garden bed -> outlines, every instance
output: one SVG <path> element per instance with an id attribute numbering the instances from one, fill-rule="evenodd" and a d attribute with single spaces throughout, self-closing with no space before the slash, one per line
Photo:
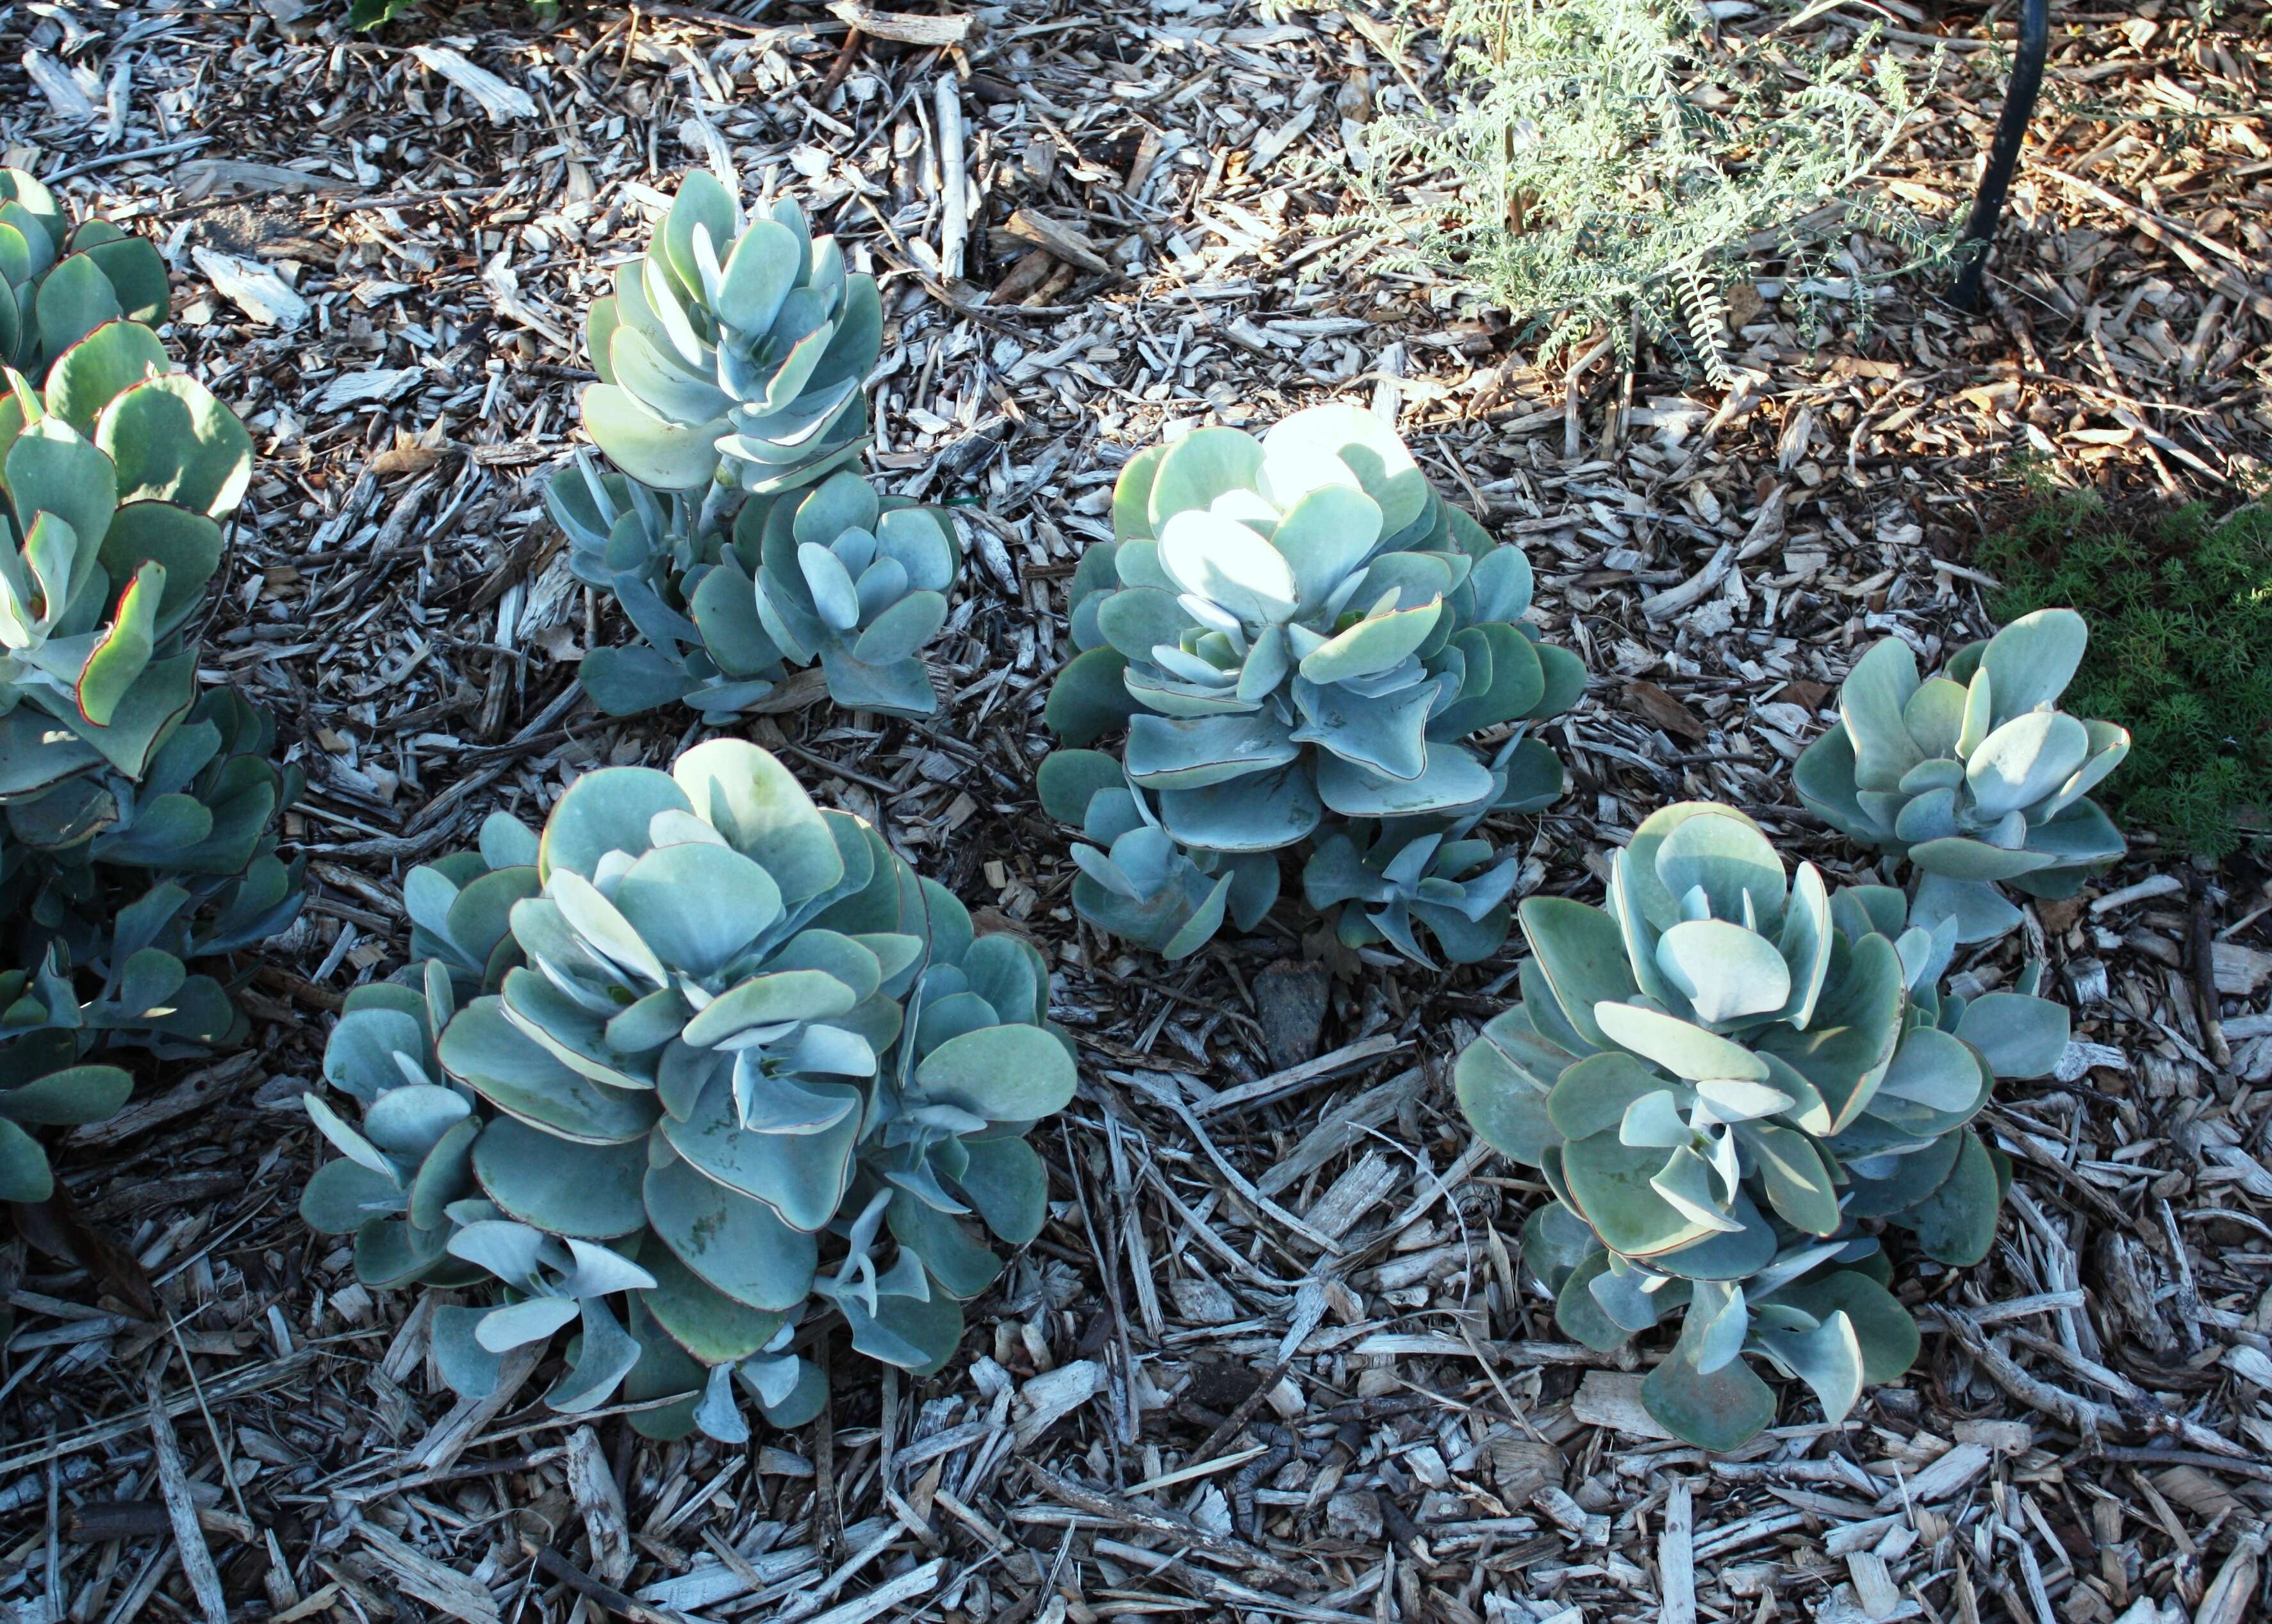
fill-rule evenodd
<path id="1" fill-rule="evenodd" d="M 1451 1102 L 1447 1061 L 1509 998 L 1519 947 L 1447 976 L 1348 953 L 1295 910 L 1174 965 L 1075 923 L 1065 842 L 1031 787 L 1075 560 L 1104 534 L 1114 473 L 1173 424 L 1264 424 L 1319 400 L 1356 400 L 1393 419 L 1441 491 L 1533 557 L 1547 634 L 1586 659 L 1587 698 L 1550 729 L 1573 786 L 1549 814 L 1507 823 L 1529 890 L 1596 895 L 1609 851 L 1666 801 L 1723 799 L 1837 877 L 1857 877 L 1853 849 L 1795 803 L 1789 771 L 1857 653 L 1895 624 L 1946 650 L 1990 629 L 1972 542 L 2017 497 L 2022 458 L 2072 486 L 2231 506 L 2272 458 L 2271 188 L 2261 26 L 2068 11 L 1984 313 L 1961 317 L 1911 280 L 1810 341 L 1766 287 L 1738 290 L 1735 391 L 1708 391 L 1604 344 L 1538 368 L 1523 335 L 1431 277 L 1347 259 L 1349 185 L 1373 114 L 1441 95 L 1431 46 L 1351 11 L 998 7 L 972 24 L 574 8 L 551 27 L 510 6 L 418 12 L 366 39 L 317 4 L 16 15 L 7 158 L 158 239 L 176 267 L 175 340 L 251 426 L 262 459 L 207 635 L 206 674 L 273 707 L 310 785 L 287 830 L 314 883 L 306 916 L 258 960 L 254 1050 L 174 1071 L 58 1156 L 78 1211 L 137 1258 L 166 1314 L 146 1323 L 108 1280 L 7 1250 L 17 1327 L 0 1393 L 0 1603 L 25 1620 L 195 1613 L 158 1485 L 179 1451 L 223 1590 L 244 1617 L 564 1617 L 579 1598 L 627 1617 L 1081 1619 L 1141 1614 L 1304 1619 L 1968 1618 L 2237 1624 L 2263 1605 L 2263 1520 L 2272 1495 L 2270 890 L 2252 853 L 2201 870 L 2136 831 L 2127 862 L 1963 967 L 1991 985 L 2040 953 L 2079 1040 L 2058 1080 L 2007 1088 L 1987 1119 L 2017 1172 L 1999 1249 L 1978 1270 L 1923 1276 L 1921 1362 L 1835 1427 L 1790 1422 L 1718 1459 L 1660 1436 L 1635 1399 L 1640 1367 L 1567 1343 L 1519 1277 L 1514 1232 L 1542 1191 L 1473 1139 Z M 411 1297 L 368 1292 L 294 1209 L 322 1146 L 299 1105 L 344 992 L 401 961 L 400 876 L 504 808 L 534 821 L 566 778 L 597 764 L 664 764 L 699 731 L 685 711 L 611 721 L 584 704 L 574 663 L 624 632 L 570 575 L 540 484 L 577 442 L 583 309 L 646 236 L 685 168 L 715 162 L 803 202 L 884 284 L 886 358 L 871 386 L 880 483 L 953 509 L 969 549 L 957 612 L 930 655 L 945 703 L 923 723 L 785 709 L 745 729 L 971 907 L 1053 957 L 1055 1015 L 1081 1042 L 1082 1095 L 1035 1140 L 1051 1166 L 1052 1222 L 974 1314 L 962 1359 L 923 1382 L 841 1361 L 829 1421 L 735 1449 L 644 1443 L 607 1414 L 587 1434 L 524 1391 L 475 1409 L 428 1387 Z M 1892 196 L 1942 221 L 1961 212 L 2001 92 L 1979 14 L 1901 8 L 1882 48 L 1916 60 L 1950 47 L 1931 118 L 1881 175 Z M 1278 1029 L 1305 979 L 1327 988 L 1315 1032 Z M 959 145 L 968 178 L 958 208 L 938 175 Z M 1800 25 L 1851 34 L 1857 7 Z"/>

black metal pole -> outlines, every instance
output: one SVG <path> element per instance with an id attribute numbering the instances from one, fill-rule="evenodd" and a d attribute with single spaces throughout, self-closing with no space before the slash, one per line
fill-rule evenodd
<path id="1" fill-rule="evenodd" d="M 1966 257 L 1950 297 L 1956 308 L 1969 311 L 1978 309 L 1989 247 L 2002 212 L 2042 83 L 2047 55 L 2049 0 L 2024 0 L 2018 51 L 1985 170 L 1958 251 Z"/>

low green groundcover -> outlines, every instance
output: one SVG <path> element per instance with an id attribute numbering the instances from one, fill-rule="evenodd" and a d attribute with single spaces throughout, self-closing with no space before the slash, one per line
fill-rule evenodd
<path id="1" fill-rule="evenodd" d="M 2091 644 L 2066 701 L 2078 714 L 2106 718 L 2132 730 L 2133 754 L 2096 793 L 2119 824 L 2156 827 L 2173 845 L 2214 859 L 2272 831 L 2266 809 L 2272 802 L 2272 505 L 2254 504 L 2218 519 L 2197 503 L 2156 518 L 2117 513 L 2088 495 L 2054 499 L 1984 543 L 1979 562 L 2004 581 L 1988 605 L 2000 622 L 2057 604 L 2079 607 L 2090 617 Z"/>

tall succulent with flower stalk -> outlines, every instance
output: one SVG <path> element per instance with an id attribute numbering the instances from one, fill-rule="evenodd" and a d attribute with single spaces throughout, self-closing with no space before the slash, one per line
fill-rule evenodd
<path id="1" fill-rule="evenodd" d="M 1316 841 L 1333 851 L 1311 886 L 1319 905 L 1372 904 L 1345 919 L 1344 935 L 1418 953 L 1411 922 L 1444 923 L 1437 942 L 1454 958 L 1488 953 L 1506 928 L 1499 868 L 1477 877 L 1466 839 L 1486 814 L 1541 809 L 1562 793 L 1562 766 L 1529 727 L 1573 704 L 1584 682 L 1576 658 L 1540 643 L 1528 621 L 1533 576 L 1526 557 L 1440 500 L 1388 426 L 1353 406 L 1321 406 L 1294 414 L 1259 439 L 1233 428 L 1206 428 L 1132 458 L 1115 488 L 1112 544 L 1087 549 L 1072 583 L 1072 633 L 1079 653 L 1057 676 L 1045 716 L 1067 746 L 1085 747 L 1125 726 L 1120 783 L 1078 749 L 1056 773 L 1051 811 L 1100 842 L 1080 861 L 1095 883 L 1085 914 L 1107 930 L 1134 910 L 1181 918 L 1170 936 L 1187 952 L 1213 931 L 1185 928 L 1211 912 L 1233 868 L 1244 874 L 1230 915 L 1245 927 L 1276 896 L 1274 853 Z M 1375 871 L 1334 843 L 1345 824 L 1354 839 L 1393 841 Z M 1514 730 L 1485 755 L 1471 741 L 1502 726 Z M 1144 830 L 1127 864 L 1113 854 Z"/>
<path id="2" fill-rule="evenodd" d="M 547 503 L 571 540 L 571 564 L 579 577 L 616 595 L 643 641 L 591 652 L 579 668 L 581 681 L 602 709 L 624 715 L 676 700 L 714 719 L 785 703 L 779 690 L 791 667 L 818 667 L 829 697 L 844 707 L 909 717 L 931 714 L 937 701 L 919 652 L 943 627 L 960 555 L 944 518 L 904 498 L 880 495 L 856 473 L 840 471 L 813 486 L 751 497 L 736 512 L 729 531 L 701 528 L 692 503 L 684 494 L 651 490 L 580 460 L 554 475 Z"/>
<path id="3" fill-rule="evenodd" d="M 113 318 L 56 354 L 41 387 L 11 369 L 0 407 L 0 1070 L 34 1081 L 0 1102 L 0 1115 L 24 1123 L 82 1121 L 116 1106 L 125 1072 L 78 1062 L 93 1052 L 134 1047 L 177 1054 L 241 1038 L 245 1022 L 218 980 L 191 967 L 250 946 L 288 925 L 300 905 L 300 864 L 278 858 L 276 822 L 300 789 L 300 773 L 273 763 L 273 722 L 230 690 L 198 694 L 189 628 L 221 555 L 225 525 L 250 478 L 250 441 L 235 418 L 191 377 L 174 371 L 158 338 L 138 322 Z M 0 1134 L 0 1184 L 18 1189 L 45 1181 L 44 1159 L 33 1166 L 26 1135 Z"/>
<path id="4" fill-rule="evenodd" d="M 2080 666 L 2088 641 L 2088 624 L 2074 609 L 2040 609 L 1960 650 L 1939 676 L 1921 681 L 1913 652 L 1899 637 L 1882 640 L 1858 660 L 1839 692 L 1840 720 L 1798 757 L 1795 782 L 1803 802 L 1847 834 L 1916 868 L 1911 920 L 1928 927 L 1953 919 L 1961 942 L 1993 939 L 2019 924 L 2020 913 L 1998 886 L 2050 899 L 2066 898 L 2124 853 L 2123 836 L 2088 793 L 2123 762 L 2131 746 L 2128 731 L 2109 721 L 2080 721 L 2055 706 Z"/>
<path id="5" fill-rule="evenodd" d="M 856 457 L 868 429 L 863 386 L 881 352 L 882 309 L 873 278 L 848 272 L 834 237 L 813 238 L 800 207 L 783 198 L 766 215 L 746 220 L 729 188 L 706 170 L 690 172 L 646 253 L 617 268 L 614 294 L 594 302 L 586 324 L 586 342 L 601 381 L 583 395 L 584 424 L 603 452 L 630 477 L 658 490 L 694 493 L 698 533 L 722 521 L 736 490 L 758 495 L 811 481 Z"/>
<path id="6" fill-rule="evenodd" d="M 580 1325 L 550 1403 L 565 1411 L 676 1396 L 632 1419 L 652 1435 L 748 1436 L 737 1388 L 775 1425 L 808 1419 L 823 1392 L 817 1371 L 796 1352 L 816 1307 L 841 1316 L 856 1351 L 922 1374 L 940 1368 L 960 1342 L 963 1303 L 989 1287 L 1002 1267 L 971 1220 L 1013 1245 L 1033 1239 L 1045 1218 L 1046 1175 L 1023 1136 L 1073 1093 L 1072 1046 L 1047 1023 L 1048 969 L 1034 948 L 1006 934 L 978 937 L 952 895 L 916 875 L 858 819 L 818 809 L 772 756 L 739 740 L 714 740 L 683 754 L 670 771 L 609 768 L 583 776 L 556 803 L 540 836 L 499 814 L 483 827 L 479 848 L 412 871 L 404 883 L 415 965 L 399 982 L 357 990 L 325 1050 L 325 1081 L 355 1104 L 358 1121 L 311 1094 L 310 1114 L 345 1158 L 318 1170 L 301 1209 L 317 1230 L 354 1235 L 357 1273 L 373 1285 L 474 1288 L 480 1300 L 437 1314 L 434 1343 L 443 1373 L 462 1394 L 489 1391 L 504 1355 Z"/>
<path id="7" fill-rule="evenodd" d="M 1613 861 L 1606 911 L 1556 897 L 1527 898 L 1518 912 L 1532 955 L 1520 969 L 1521 998 L 1459 1056 L 1454 1080 L 1462 1111 L 1491 1146 L 1541 1171 L 1555 1198 L 1525 1225 L 1526 1264 L 1556 1300 L 1558 1324 L 1588 1345 L 1611 1350 L 1682 1310 L 1680 1335 L 1641 1389 L 1648 1411 L 1678 1436 L 1708 1449 L 1733 1449 L 1774 1419 L 1775 1395 L 1743 1360 L 1751 1355 L 1812 1388 L 1829 1420 L 1843 1418 L 1865 1386 L 1897 1377 L 1916 1357 L 1917 1329 L 1892 1294 L 1886 1227 L 1939 1263 L 1967 1267 L 1986 1257 L 2009 1173 L 2005 1159 L 1969 1127 L 1999 1079 L 2046 1075 L 2066 1047 L 2066 1011 L 2037 995 L 2041 966 L 2031 967 L 2015 990 L 1962 998 L 1940 987 L 1956 928 L 1905 926 L 1900 892 L 1872 885 L 1830 893 L 1812 864 L 1790 875 L 1758 825 L 1725 806 L 1699 802 L 1667 807 L 1645 821 Z"/>

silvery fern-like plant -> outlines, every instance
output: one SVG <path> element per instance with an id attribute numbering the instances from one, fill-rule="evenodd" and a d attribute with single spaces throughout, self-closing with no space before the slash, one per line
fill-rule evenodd
<path id="1" fill-rule="evenodd" d="M 1840 720 L 1799 756 L 1795 784 L 1804 803 L 1850 837 L 1915 866 L 1911 918 L 1927 927 L 1953 920 L 1960 942 L 1990 940 L 2014 927 L 2021 916 L 1999 885 L 2044 898 L 2065 898 L 2124 853 L 2123 836 L 2088 793 L 2126 757 L 2131 735 L 2113 722 L 2076 719 L 2056 707 L 2081 660 L 2089 637 L 2084 617 L 2069 608 L 2031 613 L 1956 653 L 1939 675 L 1921 681 L 1913 652 L 1897 637 L 1882 640 L 1858 660 L 1839 692 Z"/>
<path id="2" fill-rule="evenodd" d="M 729 487 L 757 494 L 808 482 L 856 456 L 868 428 L 862 386 L 881 352 L 882 308 L 873 278 L 849 272 L 833 237 L 812 238 L 801 208 L 783 198 L 766 215 L 746 220 L 731 191 L 708 171 L 691 171 L 646 253 L 617 268 L 614 293 L 594 302 L 586 326 L 587 346 L 602 382 L 586 391 L 581 406 L 587 430 L 609 458 L 629 476 L 658 490 L 694 491 L 711 507 Z"/>
<path id="3" fill-rule="evenodd" d="M 1526 619 L 1534 585 L 1528 559 L 1439 499 L 1388 426 L 1353 406 L 1319 406 L 1290 416 L 1259 439 L 1233 428 L 1204 428 L 1132 458 L 1115 487 L 1113 543 L 1085 553 L 1072 588 L 1072 634 L 1079 652 L 1055 680 L 1045 716 L 1061 740 L 1080 748 L 1125 726 L 1121 786 L 1085 762 L 1065 778 L 1114 795 L 1103 825 L 1125 831 L 1125 793 L 1139 818 L 1221 879 L 1226 859 L 1245 860 L 1302 846 L 1349 820 L 1397 823 L 1422 839 L 1495 812 L 1538 810 L 1562 793 L 1562 766 L 1528 726 L 1568 707 L 1584 686 L 1576 658 L 1541 644 Z M 1140 875 L 1086 860 L 1084 871 L 1123 902 L 1156 894 L 1167 871 L 1147 860 Z M 1384 894 L 1382 920 L 1364 927 L 1378 941 L 1417 915 Z M 1060 788 L 1055 815 L 1085 827 L 1087 808 Z M 1470 741 L 1503 726 L 1514 730 L 1486 756 Z M 1461 957 L 1476 941 L 1462 930 L 1444 949 Z"/>
<path id="4" fill-rule="evenodd" d="M 1525 1225 L 1527 1265 L 1553 1295 L 1565 1332 L 1605 1351 L 1681 1313 L 1679 1337 L 1642 1387 L 1650 1413 L 1678 1436 L 1711 1449 L 1734 1448 L 1774 1419 L 1775 1394 L 1743 1361 L 1750 1355 L 1809 1385 L 1833 1421 L 1846 1414 L 1864 1388 L 1906 1371 L 1919 1345 L 1914 1321 L 1894 1298 L 1884 1230 L 1905 1231 L 1917 1252 L 1952 1267 L 1980 1263 L 1992 1245 L 2009 1168 L 1969 1125 L 1999 1079 L 2046 1075 L 2066 1047 L 2066 1011 L 2035 994 L 2040 966 L 2012 990 L 1963 999 L 1940 987 L 1956 930 L 1905 925 L 1902 897 L 1886 886 L 1829 891 L 1812 864 L 1790 875 L 1759 826 L 1725 806 L 1686 802 L 1653 814 L 1614 860 L 1605 911 L 1557 897 L 1527 898 L 1518 911 L 1531 954 L 1520 969 L 1521 998 L 1459 1056 L 1454 1080 L 1462 1111 L 1491 1147 L 1541 1171 L 1555 1198 Z"/>
<path id="5" fill-rule="evenodd" d="M 961 1303 L 987 1289 L 1002 1266 L 980 1233 L 1022 1245 L 1045 1219 L 1045 1172 L 1023 1135 L 1072 1095 L 1072 1051 L 1047 1021 L 1048 970 L 1035 949 L 1006 934 L 978 937 L 952 895 L 915 875 L 863 823 L 816 808 L 777 760 L 747 742 L 717 739 L 685 752 L 669 772 L 611 768 L 586 774 L 559 798 L 540 836 L 499 814 L 482 828 L 480 848 L 413 871 L 404 884 L 415 967 L 400 983 L 356 992 L 327 1046 L 325 1078 L 357 1115 L 311 1096 L 310 1113 L 342 1154 L 310 1181 L 302 1211 L 318 1231 L 353 1234 L 358 1274 L 376 1285 L 473 1287 L 479 1301 L 437 1314 L 434 1346 L 441 1372 L 460 1393 L 487 1391 L 505 1353 L 580 1327 L 550 1401 L 563 1410 L 675 1397 L 633 1420 L 655 1435 L 747 1436 L 737 1390 L 779 1426 L 808 1419 L 822 1392 L 818 1374 L 796 1351 L 800 1325 L 818 1309 L 841 1316 L 857 1351 L 920 1373 L 942 1367 L 960 1340 Z"/>
<path id="6" fill-rule="evenodd" d="M 622 715 L 676 700 L 718 719 L 764 704 L 793 667 L 818 667 L 830 697 L 844 707 L 904 716 L 930 715 L 937 701 L 919 652 L 943 627 L 960 554 L 943 517 L 902 498 L 880 495 L 856 473 L 839 472 L 812 487 L 752 497 L 740 506 L 729 530 L 701 527 L 701 516 L 682 493 L 653 491 L 579 461 L 554 476 L 547 503 L 572 541 L 572 565 L 581 577 L 614 593 L 644 640 L 626 647 L 593 651 L 582 664 L 581 679 L 601 708 Z"/>
<path id="7" fill-rule="evenodd" d="M 163 324 L 169 311 L 168 268 L 155 243 L 93 217 L 72 226 L 49 190 L 24 170 L 0 168 L 0 361 L 39 384 L 55 359 L 107 322 L 123 320 L 150 328 Z"/>

